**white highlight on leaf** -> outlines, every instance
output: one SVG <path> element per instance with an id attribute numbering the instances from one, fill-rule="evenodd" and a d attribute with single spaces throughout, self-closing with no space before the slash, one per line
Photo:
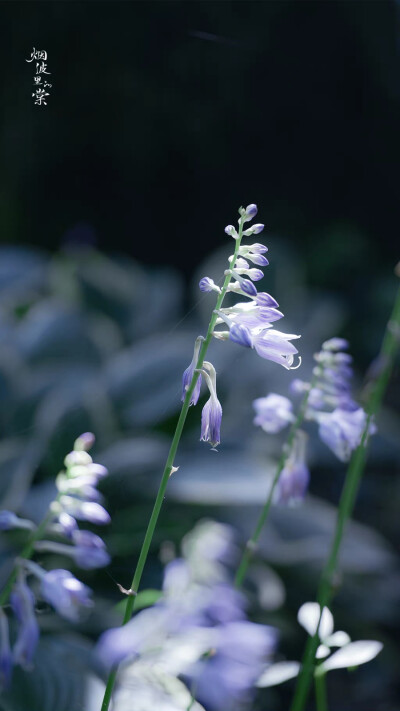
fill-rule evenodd
<path id="1" fill-rule="evenodd" d="M 258 680 L 256 684 L 257 687 L 268 687 L 277 685 L 282 683 L 297 676 L 301 666 L 299 662 L 295 661 L 286 661 L 273 664 L 266 669 Z"/>
<path id="2" fill-rule="evenodd" d="M 317 629 L 320 616 L 320 608 L 319 603 L 309 602 L 303 604 L 299 609 L 297 617 L 298 621 L 308 633 L 310 636 L 314 636 Z M 333 616 L 327 607 L 323 609 L 321 621 L 319 628 L 319 638 L 324 641 L 333 633 L 334 625 Z"/>
<path id="3" fill-rule="evenodd" d="M 324 644 L 320 644 L 316 652 L 316 657 L 317 659 L 321 659 L 328 656 L 330 653 L 330 648 Z"/>
<path id="4" fill-rule="evenodd" d="M 354 667 L 368 662 L 375 658 L 383 648 L 383 644 L 377 641 L 367 640 L 361 640 L 359 641 L 351 642 L 334 653 L 324 662 L 317 668 L 316 673 L 321 674 L 333 669 Z"/>

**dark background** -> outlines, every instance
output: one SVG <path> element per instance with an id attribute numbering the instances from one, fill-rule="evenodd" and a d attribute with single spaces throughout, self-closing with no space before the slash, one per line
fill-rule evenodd
<path id="1" fill-rule="evenodd" d="M 222 229 L 241 203 L 259 203 L 269 231 L 286 235 L 305 251 L 311 280 L 323 282 L 335 270 L 335 285 L 350 287 L 347 280 L 352 268 L 363 267 L 365 277 L 395 265 L 399 217 L 398 184 L 399 60 L 396 50 L 398 6 L 393 2 L 378 1 L 275 2 L 2 2 L 1 83 L 2 106 L 0 203 L 3 241 L 58 248 L 66 231 L 79 222 L 90 225 L 102 250 L 119 249 L 146 263 L 172 263 L 188 274 L 211 249 L 225 240 Z M 33 47 L 47 50 L 52 87 L 47 106 L 35 106 L 31 95 L 34 63 L 26 63 Z M 336 262 L 321 270 L 316 255 L 337 239 Z"/>
<path id="2" fill-rule="evenodd" d="M 206 258 L 221 246 L 224 260 L 229 253 L 223 226 L 236 220 L 238 206 L 257 203 L 271 257 L 266 288 L 277 297 L 286 316 L 283 330 L 301 334 L 302 377 L 308 378 L 312 355 L 325 337 L 348 336 L 356 366 L 355 392 L 360 400 L 367 367 L 378 352 L 396 288 L 393 270 L 398 259 L 399 199 L 398 194 L 400 79 L 398 49 L 398 2 L 375 1 L 276 2 L 0 2 L 0 226 L 0 426 L 0 494 L 26 515 L 38 519 L 52 491 L 51 485 L 74 438 L 87 429 L 97 433 L 96 458 L 111 469 L 103 490 L 113 519 L 106 536 L 114 565 L 84 578 L 98 593 L 97 619 L 83 633 L 93 642 L 107 624 L 111 602 L 119 600 L 114 578 L 126 584 L 141 543 L 179 405 L 181 372 L 190 360 L 193 338 L 206 328 L 209 301 L 193 307 L 193 285 Z M 335 621 L 355 638 L 384 640 L 385 652 L 355 678 L 339 672 L 329 679 L 331 711 L 360 711 L 398 711 L 399 561 L 399 367 L 390 384 L 354 518 L 369 528 L 351 529 L 345 548 L 343 586 L 335 602 Z M 207 516 L 233 523 L 244 541 L 259 510 L 258 453 L 278 456 L 280 447 L 253 430 L 251 400 L 273 390 L 287 395 L 288 377 L 252 355 L 213 344 L 212 357 L 219 373 L 219 392 L 224 405 L 223 442 L 215 476 L 206 450 L 198 443 L 199 411 L 191 408 L 179 462 L 185 475 L 171 485 L 144 578 L 144 587 L 159 587 L 162 567 L 158 555 L 165 539 L 178 543 L 197 519 Z M 295 619 L 299 604 L 313 598 L 334 521 L 334 510 L 343 484 L 344 468 L 315 440 L 310 443 L 311 497 L 297 512 L 273 510 L 274 546 L 267 531 L 260 549 L 260 562 L 280 576 L 286 589 L 286 605 L 250 613 L 282 630 L 281 654 L 300 659 L 304 641 Z M 46 106 L 36 106 L 32 97 L 35 64 L 26 62 L 34 48 L 47 50 L 51 87 Z M 260 702 L 260 708 L 288 709 L 291 686 Z M 249 476 L 230 490 L 232 472 L 240 454 L 250 467 Z M 283 561 L 288 541 L 302 540 L 300 560 Z M 70 249 L 75 244 L 96 246 L 98 251 Z M 216 278 L 218 261 L 211 262 L 209 275 Z M 219 476 L 226 491 L 214 491 Z M 48 709 L 39 695 L 38 711 Z"/>

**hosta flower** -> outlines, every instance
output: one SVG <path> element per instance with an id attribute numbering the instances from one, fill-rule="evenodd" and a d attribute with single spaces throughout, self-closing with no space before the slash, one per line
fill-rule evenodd
<path id="1" fill-rule="evenodd" d="M 312 383 L 295 378 L 290 385 L 290 392 L 294 395 L 307 395 L 307 404 L 305 412 L 305 419 L 315 421 L 318 425 L 320 438 L 334 453 L 342 461 L 348 461 L 352 453 L 360 445 L 367 420 L 367 416 L 363 409 L 359 407 L 352 397 L 351 388 L 351 380 L 353 372 L 350 366 L 352 356 L 337 349 L 349 346 L 346 340 L 339 338 L 332 338 L 324 343 L 320 352 L 314 355 L 316 363 L 313 373 L 313 379 Z M 245 335 L 243 330 L 235 335 L 237 341 L 245 346 Z M 376 432 L 376 426 L 372 421 L 369 426 L 368 436 Z M 266 343 L 269 334 L 280 333 L 271 331 L 265 332 L 264 338 Z M 262 424 L 259 418 L 254 424 Z M 252 342 L 255 348 L 254 338 Z"/>
<path id="2" fill-rule="evenodd" d="M 78 566 L 85 569 L 92 569 L 106 566 L 110 561 L 110 557 L 106 549 L 105 544 L 101 538 L 95 534 L 89 531 L 77 530 L 72 533 L 72 541 L 74 544 L 74 551 L 73 556 Z"/>
<path id="3" fill-rule="evenodd" d="M 322 440 L 336 455 L 342 461 L 348 461 L 354 449 L 356 449 L 361 442 L 362 435 L 365 427 L 367 418 L 366 414 L 362 408 L 351 411 L 337 408 L 331 413 L 321 413 L 319 417 L 319 434 Z M 370 434 L 373 434 L 376 429 L 374 425 L 370 425 Z"/>
<path id="4" fill-rule="evenodd" d="M 216 630 L 215 644 L 211 656 L 199 662 L 191 674 L 196 690 L 196 698 L 211 711 L 232 711 L 245 703 L 249 703 L 254 694 L 254 687 L 263 667 L 273 653 L 276 643 L 276 631 L 267 626 L 253 623 L 246 620 L 238 620 L 219 626 Z"/>
<path id="5" fill-rule="evenodd" d="M 70 496 L 61 496 L 59 500 L 60 508 L 74 518 L 81 520 L 85 520 L 98 525 L 104 525 L 109 523 L 111 519 L 110 516 L 103 506 L 96 502 L 90 501 L 86 501 Z"/>
<path id="6" fill-rule="evenodd" d="M 48 572 L 43 572 L 41 579 L 41 593 L 43 597 L 49 604 L 53 606 L 60 615 L 73 622 L 78 621 L 81 607 L 92 607 L 91 594 L 91 590 L 72 575 L 69 571 L 61 569 L 56 569 Z"/>
<path id="7" fill-rule="evenodd" d="M 13 655 L 14 663 L 19 665 L 26 669 L 32 668 L 33 658 L 39 638 L 39 627 L 35 616 L 34 603 L 35 602 L 33 594 L 22 576 L 20 576 L 13 588 L 10 598 L 11 605 L 15 616 L 18 622 L 18 635 L 13 648 Z"/>
<path id="8" fill-rule="evenodd" d="M 275 433 L 279 432 L 291 422 L 294 421 L 293 406 L 290 400 L 283 396 L 276 394 L 269 394 L 268 396 L 254 400 L 253 405 L 256 412 L 256 416 L 253 421 L 255 425 L 259 425 L 265 431 L 269 433 Z"/>
<path id="9" fill-rule="evenodd" d="M 200 280 L 199 285 L 200 290 L 204 292 L 208 292 L 215 291 L 219 293 L 221 291 L 220 287 L 217 286 L 212 279 L 208 277 L 205 277 Z"/>
<path id="10" fill-rule="evenodd" d="M 203 407 L 201 421 L 201 440 L 209 442 L 214 450 L 220 442 L 220 431 L 222 416 L 222 407 L 217 397 L 216 388 L 216 373 L 214 367 L 209 363 L 204 363 L 203 367 L 208 369 L 202 371 L 210 392 L 210 398 Z"/>
<path id="11" fill-rule="evenodd" d="M 301 337 L 299 335 L 283 333 L 273 329 L 268 329 L 256 334 L 252 337 L 253 347 L 260 357 L 270 360 L 279 364 L 287 369 L 291 369 L 294 361 L 294 356 L 299 352 L 290 341 Z"/>
<path id="12" fill-rule="evenodd" d="M 310 476 L 305 460 L 305 449 L 307 436 L 302 430 L 298 430 L 295 437 L 290 454 L 289 454 L 279 478 L 276 491 L 276 498 L 278 503 L 291 504 L 296 504 L 303 500 L 308 487 Z"/>

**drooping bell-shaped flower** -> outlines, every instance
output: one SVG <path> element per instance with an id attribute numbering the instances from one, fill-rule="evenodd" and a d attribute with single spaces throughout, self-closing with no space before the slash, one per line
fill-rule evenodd
<path id="1" fill-rule="evenodd" d="M 220 431 L 222 416 L 222 407 L 217 397 L 216 388 L 216 372 L 211 363 L 205 362 L 202 371 L 210 392 L 210 398 L 203 407 L 201 421 L 201 440 L 209 442 L 214 450 L 220 442 Z"/>
<path id="2" fill-rule="evenodd" d="M 276 498 L 277 502 L 291 505 L 299 503 L 303 500 L 308 487 L 310 476 L 305 460 L 305 453 L 307 434 L 301 430 L 297 430 L 290 454 L 287 459 L 278 481 L 276 492 Z"/>

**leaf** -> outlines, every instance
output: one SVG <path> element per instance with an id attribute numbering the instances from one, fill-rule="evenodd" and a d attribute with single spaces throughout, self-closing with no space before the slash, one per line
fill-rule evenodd
<path id="1" fill-rule="evenodd" d="M 359 641 L 351 642 L 334 653 L 324 662 L 317 668 L 316 673 L 321 674 L 333 669 L 354 667 L 368 662 L 375 658 L 379 654 L 383 647 L 381 642 L 369 640 L 361 640 Z"/>
<path id="2" fill-rule="evenodd" d="M 330 647 L 342 647 L 347 644 L 351 642 L 351 640 L 349 636 L 346 632 L 342 631 L 337 631 L 325 639 L 324 642 Z"/>
<path id="3" fill-rule="evenodd" d="M 295 661 L 286 661 L 273 664 L 266 669 L 258 680 L 255 686 L 262 688 L 278 685 L 297 676 L 301 666 L 299 662 Z"/>
<path id="4" fill-rule="evenodd" d="M 299 624 L 301 624 L 310 636 L 314 636 L 318 627 L 320 616 L 320 608 L 319 603 L 309 602 L 303 604 L 299 609 L 297 617 Z M 319 638 L 324 641 L 328 636 L 332 634 L 334 627 L 333 617 L 329 609 L 325 607 L 322 613 L 321 622 L 319 628 Z"/>
<path id="5" fill-rule="evenodd" d="M 3 711 L 70 711 L 84 711 L 83 700 L 85 676 L 89 669 L 90 649 L 85 640 L 77 635 L 73 635 L 60 639 L 44 636 L 40 641 L 34 662 L 34 669 L 30 674 L 17 667 L 14 671 L 11 689 L 2 695 Z"/>

